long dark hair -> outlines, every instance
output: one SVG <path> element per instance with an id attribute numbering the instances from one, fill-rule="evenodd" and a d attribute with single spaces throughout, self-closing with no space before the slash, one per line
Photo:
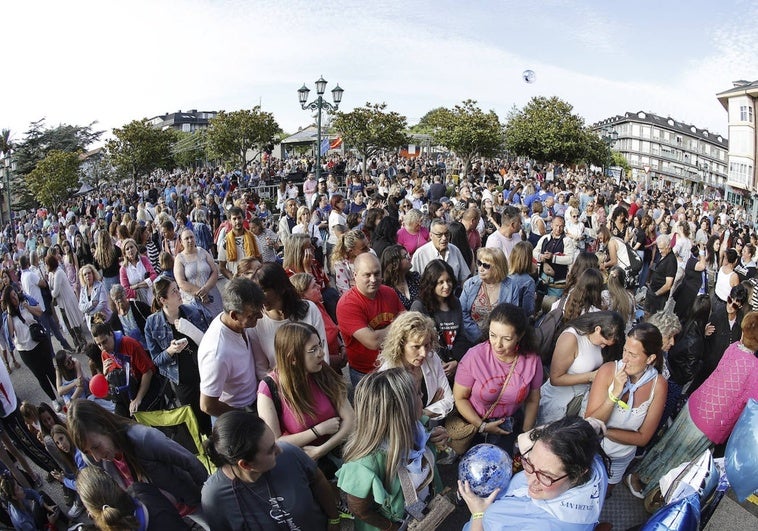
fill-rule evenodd
<path id="1" fill-rule="evenodd" d="M 401 282 L 402 278 L 401 266 L 403 258 L 407 253 L 406 249 L 402 245 L 394 244 L 385 248 L 381 256 L 381 268 L 384 284 L 393 288 Z"/>
<path id="2" fill-rule="evenodd" d="M 435 259 L 428 263 L 420 279 L 420 299 L 427 312 L 432 315 L 440 310 L 440 304 L 435 293 L 437 283 L 443 272 L 447 272 L 450 278 L 452 285 L 451 293 L 447 299 L 448 304 L 452 305 L 456 299 L 455 296 L 455 291 L 457 287 L 457 281 L 456 276 L 451 266 L 443 260 L 439 259 Z"/>
<path id="3" fill-rule="evenodd" d="M 488 340 L 489 336 L 489 329 L 492 322 L 500 323 L 512 326 L 516 335 L 521 335 L 518 345 L 518 350 L 519 354 L 523 354 L 535 352 L 536 344 L 535 340 L 534 329 L 530 324 L 525 312 L 521 307 L 507 303 L 501 303 L 493 309 L 488 318 L 484 340 Z"/>
<path id="4" fill-rule="evenodd" d="M 286 318 L 297 321 L 302 320 L 307 314 L 309 307 L 308 302 L 301 299 L 292 285 L 284 269 L 280 264 L 272 262 L 268 262 L 263 264 L 256 274 L 254 280 L 262 290 L 269 290 L 274 291 L 278 295 L 282 302 L 282 310 Z"/>

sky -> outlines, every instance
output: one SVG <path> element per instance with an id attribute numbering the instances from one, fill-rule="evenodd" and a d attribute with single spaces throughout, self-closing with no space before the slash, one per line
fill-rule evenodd
<path id="1" fill-rule="evenodd" d="M 714 95 L 731 88 L 734 80 L 758 81 L 758 0 L 681 0 L 624 2 L 564 0 L 524 1 L 427 0 L 399 2 L 394 0 L 319 2 L 304 0 L 95 0 L 4 2 L 1 15 L 4 55 L 0 77 L 0 128 L 11 130 L 14 141 L 22 140 L 30 122 L 45 118 L 47 125 L 96 123 L 94 128 L 108 132 L 133 120 L 184 110 L 231 111 L 259 106 L 273 114 L 283 130 L 291 134 L 315 121 L 312 112 L 301 110 L 296 91 L 305 83 L 315 97 L 314 81 L 322 76 L 328 81 L 327 96 L 337 83 L 345 90 L 340 110 L 348 111 L 367 102 L 384 102 L 414 125 L 428 110 L 474 98 L 485 111 L 494 110 L 503 121 L 513 107 L 523 108 L 534 96 L 558 97 L 571 104 L 587 125 L 624 112 L 650 112 L 727 135 L 727 114 Z M 535 72 L 535 82 L 526 84 L 521 76 L 527 68 Z"/>

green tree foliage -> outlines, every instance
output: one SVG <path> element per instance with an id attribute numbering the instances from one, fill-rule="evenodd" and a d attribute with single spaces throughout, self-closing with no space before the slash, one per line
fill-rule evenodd
<path id="1" fill-rule="evenodd" d="M 106 147 L 109 161 L 122 176 L 131 176 L 136 190 L 138 177 L 149 173 L 157 169 L 172 169 L 175 165 L 172 150 L 176 137 L 176 132 L 170 129 L 160 130 L 153 127 L 145 119 L 132 121 L 121 128 L 114 129 L 113 133 L 116 138 L 107 142 Z"/>
<path id="2" fill-rule="evenodd" d="M 374 104 L 367 102 L 364 107 L 358 107 L 349 112 L 337 112 L 332 125 L 342 136 L 343 140 L 348 147 L 356 150 L 364 162 L 363 166 L 364 178 L 366 177 L 369 158 L 385 151 L 394 151 L 409 143 L 409 138 L 405 131 L 407 127 L 407 118 L 393 111 L 388 112 L 386 103 Z"/>
<path id="3" fill-rule="evenodd" d="M 43 205 L 50 207 L 57 207 L 63 200 L 68 198 L 70 193 L 78 188 L 80 156 L 78 152 L 70 152 L 59 150 L 53 150 L 48 152 L 44 159 L 37 163 L 35 167 L 26 177 L 28 188 L 36 201 Z"/>
<path id="4" fill-rule="evenodd" d="M 191 168 L 196 168 L 204 163 L 206 159 L 206 154 L 207 132 L 205 129 L 199 129 L 193 132 L 178 132 L 176 141 L 172 149 L 175 161 L 178 167 L 186 169 Z"/>
<path id="5" fill-rule="evenodd" d="M 621 167 L 627 174 L 632 170 L 631 166 L 624 156 L 620 152 L 616 151 L 612 151 L 612 165 Z"/>
<path id="6" fill-rule="evenodd" d="M 207 132 L 207 144 L 210 156 L 231 161 L 244 171 L 248 162 L 248 150 L 261 150 L 266 146 L 275 142 L 281 130 L 272 113 L 261 110 L 260 106 L 256 106 L 251 109 L 228 112 L 223 111 L 210 121 L 210 126 Z"/>
<path id="7" fill-rule="evenodd" d="M 594 147 L 588 147 L 590 136 L 584 125 L 584 119 L 572 113 L 573 106 L 557 97 L 535 97 L 522 109 L 511 112 L 505 130 L 507 150 L 515 155 L 524 156 L 543 162 L 574 163 L 597 156 Z"/>
<path id="8" fill-rule="evenodd" d="M 464 164 L 464 173 L 468 173 L 472 160 L 476 157 L 492 157 L 501 152 L 503 147 L 503 130 L 498 117 L 494 111 L 484 112 L 477 106 L 477 102 L 469 99 L 451 109 L 441 107 L 428 112 L 420 121 L 416 128 L 417 132 L 425 132 L 431 134 L 436 142 L 444 146 L 461 158 Z"/>
<path id="9" fill-rule="evenodd" d="M 99 140 L 104 131 L 93 131 L 94 121 L 86 126 L 80 126 L 63 124 L 50 128 L 45 123 L 45 119 L 30 123 L 30 129 L 25 132 L 23 141 L 16 144 L 14 151 L 14 160 L 16 164 L 16 170 L 11 181 L 11 185 L 16 207 L 22 209 L 32 208 L 35 199 L 27 186 L 28 182 L 26 178 L 45 157 L 51 152 L 56 150 L 71 153 L 77 153 L 85 151 L 91 144 Z"/>

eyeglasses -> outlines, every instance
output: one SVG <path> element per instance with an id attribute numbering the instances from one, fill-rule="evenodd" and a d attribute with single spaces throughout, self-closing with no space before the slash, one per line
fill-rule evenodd
<path id="1" fill-rule="evenodd" d="M 569 476 L 568 473 L 556 478 L 552 478 L 546 475 L 544 472 L 536 470 L 534 466 L 526 455 L 532 450 L 530 449 L 522 455 L 521 461 L 524 471 L 529 474 L 534 474 L 542 485 L 546 487 L 551 487 L 555 483 Z"/>
<path id="2" fill-rule="evenodd" d="M 736 301 L 730 296 L 728 296 L 727 299 L 727 303 L 732 305 L 738 310 L 742 309 L 744 303 L 740 303 Z"/>
<path id="3" fill-rule="evenodd" d="M 431 232 L 432 235 L 435 236 L 439 238 L 449 238 L 449 232 L 445 232 L 439 233 Z"/>
<path id="4" fill-rule="evenodd" d="M 310 355 L 315 356 L 319 354 L 323 349 L 323 341 L 319 341 L 319 343 L 315 346 L 307 350 L 306 353 Z"/>
<path id="5" fill-rule="evenodd" d="M 492 264 L 483 262 L 477 259 L 476 264 L 478 267 L 482 267 L 483 269 L 488 270 L 492 267 Z"/>

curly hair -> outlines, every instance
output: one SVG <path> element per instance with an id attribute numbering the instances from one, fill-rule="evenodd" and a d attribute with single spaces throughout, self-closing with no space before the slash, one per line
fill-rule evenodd
<path id="1" fill-rule="evenodd" d="M 602 299 L 603 277 L 598 269 L 586 269 L 578 279 L 576 285 L 568 295 L 564 309 L 564 320 L 569 321 L 578 317 L 587 311 L 592 307 L 600 308 L 602 305 Z"/>
<path id="2" fill-rule="evenodd" d="M 337 244 L 335 246 L 332 253 L 332 261 L 335 262 L 342 260 L 347 259 L 349 254 L 354 248 L 359 241 L 363 241 L 368 249 L 369 242 L 364 232 L 358 229 L 353 229 L 348 231 L 338 238 Z"/>
<path id="3" fill-rule="evenodd" d="M 430 351 L 426 356 L 430 356 L 439 349 L 439 340 L 434 321 L 430 318 L 417 311 L 410 311 L 402 313 L 392 322 L 384 339 L 379 357 L 377 361 L 378 366 L 384 363 L 391 367 L 404 367 L 404 350 L 408 340 L 415 339 L 428 341 Z"/>

